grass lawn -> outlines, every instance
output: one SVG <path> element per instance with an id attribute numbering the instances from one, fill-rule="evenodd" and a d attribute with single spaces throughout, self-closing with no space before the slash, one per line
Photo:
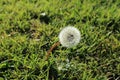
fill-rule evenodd
<path id="1" fill-rule="evenodd" d="M 0 0 L 0 80 L 120 80 L 120 0 Z M 78 45 L 71 48 L 66 48 L 60 45 L 53 50 L 47 61 L 45 61 L 46 55 L 51 46 L 59 40 L 58 36 L 61 29 L 69 25 L 76 27 L 81 33 L 81 39 Z"/>

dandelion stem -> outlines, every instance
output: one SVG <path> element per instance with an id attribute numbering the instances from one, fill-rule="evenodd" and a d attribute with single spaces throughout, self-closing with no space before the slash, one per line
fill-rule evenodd
<path id="1" fill-rule="evenodd" d="M 48 60 L 48 58 L 50 55 L 50 54 L 53 50 L 55 48 L 60 45 L 60 44 L 59 40 L 58 42 L 54 43 L 48 51 L 46 56 L 46 60 Z"/>

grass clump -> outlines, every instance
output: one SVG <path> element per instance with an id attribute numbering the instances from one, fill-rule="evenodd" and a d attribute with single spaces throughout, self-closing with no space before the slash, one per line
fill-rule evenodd
<path id="1" fill-rule="evenodd" d="M 95 0 L 65 0 L 63 1 L 47 0 L 0 0 L 0 80 L 44 80 L 100 80 L 111 80 L 120 79 L 120 13 L 120 4 L 119 0 L 113 1 L 115 0 L 104 1 L 106 0 L 99 0 L 101 1 Z M 48 61 L 45 61 L 45 57 L 47 52 L 52 45 L 53 44 L 58 41 L 58 36 L 60 31 L 63 27 L 68 25 L 72 25 L 79 29 L 81 33 L 81 39 L 80 43 L 72 48 L 66 48 L 59 46 L 53 51 Z"/>

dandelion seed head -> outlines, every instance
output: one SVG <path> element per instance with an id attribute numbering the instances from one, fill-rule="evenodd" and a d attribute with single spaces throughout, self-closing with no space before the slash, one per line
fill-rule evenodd
<path id="1" fill-rule="evenodd" d="M 72 26 L 68 26 L 64 28 L 63 28 L 59 34 L 59 40 L 62 45 L 62 46 L 67 47 L 72 47 L 78 44 L 81 38 L 81 36 L 80 31 L 76 28 Z"/>

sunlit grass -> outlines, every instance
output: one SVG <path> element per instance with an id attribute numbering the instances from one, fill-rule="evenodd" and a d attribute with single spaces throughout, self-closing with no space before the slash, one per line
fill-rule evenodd
<path id="1" fill-rule="evenodd" d="M 4 79 L 7 80 L 64 80 L 111 80 L 120 79 L 120 13 L 120 1 L 118 0 L 115 1 L 111 0 L 107 1 L 103 0 L 97 1 L 99 0 L 60 0 L 62 1 L 56 0 L 0 0 L 0 80 Z M 78 45 L 71 48 L 65 48 L 61 45 L 56 48 L 52 53 L 48 61 L 45 61 L 47 51 L 48 51 L 53 44 L 59 40 L 58 37 L 59 33 L 63 27 L 67 26 L 70 25 L 74 26 L 81 31 L 81 40 Z M 44 13 L 46 15 L 40 15 Z"/>

